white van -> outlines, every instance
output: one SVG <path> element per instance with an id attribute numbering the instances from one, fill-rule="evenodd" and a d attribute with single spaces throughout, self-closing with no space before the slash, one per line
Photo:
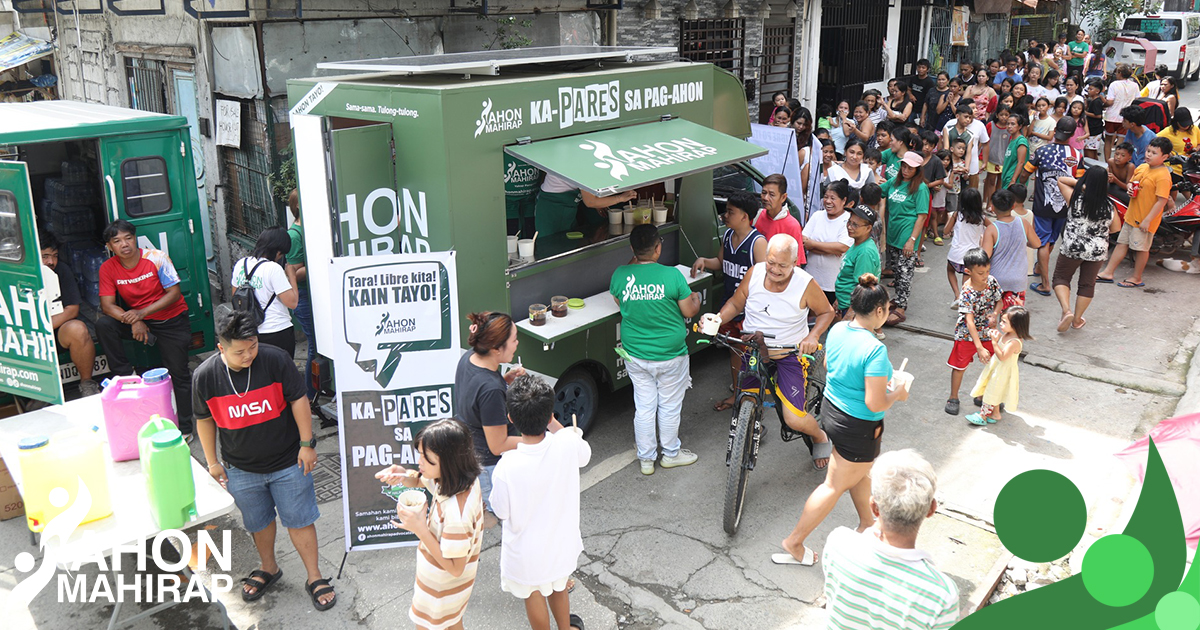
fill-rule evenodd
<path id="1" fill-rule="evenodd" d="M 1155 65 L 1165 65 L 1171 75 L 1181 79 L 1200 80 L 1200 14 L 1193 12 L 1166 12 L 1154 14 L 1136 14 L 1126 17 L 1119 35 L 1105 45 L 1106 65 L 1111 72 L 1119 62 L 1141 67 L 1146 62 L 1145 48 L 1136 39 L 1141 37 L 1154 43 L 1157 50 Z"/>

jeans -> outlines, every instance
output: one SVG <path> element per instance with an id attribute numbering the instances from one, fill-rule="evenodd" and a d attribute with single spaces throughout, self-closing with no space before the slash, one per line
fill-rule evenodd
<path id="1" fill-rule="evenodd" d="M 293 313 L 306 337 L 307 358 L 303 372 L 307 390 L 307 396 L 310 401 L 316 400 L 317 392 L 313 383 L 312 372 L 312 364 L 316 357 L 316 350 L 315 329 L 312 311 L 312 304 L 308 288 L 299 291 L 298 303 Z"/>
<path id="2" fill-rule="evenodd" d="M 483 466 L 479 478 L 484 505 L 486 511 L 492 511 L 490 503 L 490 496 L 492 489 L 492 478 L 496 465 Z"/>
<path id="3" fill-rule="evenodd" d="M 687 354 L 665 361 L 646 361 L 631 356 L 626 362 L 629 376 L 634 388 L 635 408 L 634 427 L 638 458 L 642 460 L 655 460 L 659 444 L 664 457 L 676 457 L 679 453 L 681 444 L 678 434 L 684 393 L 691 385 L 689 358 Z M 655 441 L 657 419 L 658 445 Z"/>
<path id="4" fill-rule="evenodd" d="M 191 341 L 191 331 L 188 313 L 184 312 L 165 321 L 143 320 L 149 330 L 157 339 L 155 343 L 160 355 L 163 366 L 167 368 L 171 378 L 180 431 L 185 435 L 191 434 L 193 429 L 192 382 L 188 361 L 188 348 Z M 134 368 L 126 357 L 123 340 L 133 338 L 131 326 L 106 315 L 100 315 L 95 324 L 96 335 L 107 358 L 113 375 L 134 375 Z"/>
<path id="5" fill-rule="evenodd" d="M 304 474 L 297 464 L 292 463 L 283 469 L 269 473 L 257 473 L 245 471 L 226 465 L 227 489 L 242 514 L 244 528 L 252 534 L 261 531 L 275 521 L 277 514 L 284 527 L 290 529 L 300 529 L 315 523 L 320 515 L 315 496 L 315 488 L 312 473 Z"/>

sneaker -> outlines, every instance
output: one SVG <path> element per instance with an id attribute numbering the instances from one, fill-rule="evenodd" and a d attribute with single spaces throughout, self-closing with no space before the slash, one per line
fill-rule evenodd
<path id="1" fill-rule="evenodd" d="M 952 309 L 958 309 L 960 305 L 960 299 L 956 299 L 949 303 L 949 307 Z"/>
<path id="2" fill-rule="evenodd" d="M 81 380 L 79 386 L 81 396 L 86 397 L 95 395 L 101 393 L 101 389 L 95 381 L 90 379 L 85 380 Z"/>
<path id="3" fill-rule="evenodd" d="M 957 399 L 949 399 L 946 403 L 944 409 L 945 413 L 952 415 L 958 415 L 960 411 L 960 401 Z"/>
<path id="4" fill-rule="evenodd" d="M 655 464 L 654 460 L 640 460 L 640 470 L 643 475 L 652 475 L 655 470 Z"/>
<path id="5" fill-rule="evenodd" d="M 875 332 L 875 336 L 881 341 L 886 339 L 886 335 L 884 331 L 881 329 L 876 331 Z"/>
<path id="6" fill-rule="evenodd" d="M 698 456 L 694 453 L 686 449 L 680 449 L 679 453 L 673 457 L 663 456 L 660 463 L 663 468 L 671 468 L 691 465 L 698 460 Z"/>

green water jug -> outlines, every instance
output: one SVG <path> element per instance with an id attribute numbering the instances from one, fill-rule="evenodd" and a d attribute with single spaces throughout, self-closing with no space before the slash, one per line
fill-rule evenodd
<path id="1" fill-rule="evenodd" d="M 160 529 L 178 529 L 196 517 L 195 490 L 190 451 L 178 430 L 172 428 L 154 433 L 141 457 L 141 463 L 146 482 L 148 500 L 153 518 Z"/>
<path id="2" fill-rule="evenodd" d="M 144 459 L 152 438 L 159 432 L 174 429 L 178 427 L 169 419 L 154 413 L 150 418 L 138 431 L 137 436 L 138 457 Z"/>

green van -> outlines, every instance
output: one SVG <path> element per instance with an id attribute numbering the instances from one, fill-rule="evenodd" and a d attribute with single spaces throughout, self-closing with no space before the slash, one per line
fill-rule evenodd
<path id="1" fill-rule="evenodd" d="M 201 214 L 187 118 L 66 100 L 0 104 L 0 391 L 55 404 L 64 402 L 64 385 L 80 379 L 66 352 L 59 352 L 52 331 L 43 274 L 50 271 L 41 265 L 38 228 L 48 229 L 61 240 L 59 263 L 70 265 L 81 287 L 80 317 L 92 329 L 99 312 L 98 267 L 109 254 L 99 239 L 105 225 L 116 219 L 127 219 L 137 227 L 139 245 L 166 251 L 179 273 L 193 331 L 190 351 L 197 354 L 215 348 L 212 308 L 205 262 Z M 157 349 L 127 340 L 127 354 L 134 366 L 158 365 Z M 108 372 L 107 362 L 98 345 L 94 374 L 99 377 Z"/>

